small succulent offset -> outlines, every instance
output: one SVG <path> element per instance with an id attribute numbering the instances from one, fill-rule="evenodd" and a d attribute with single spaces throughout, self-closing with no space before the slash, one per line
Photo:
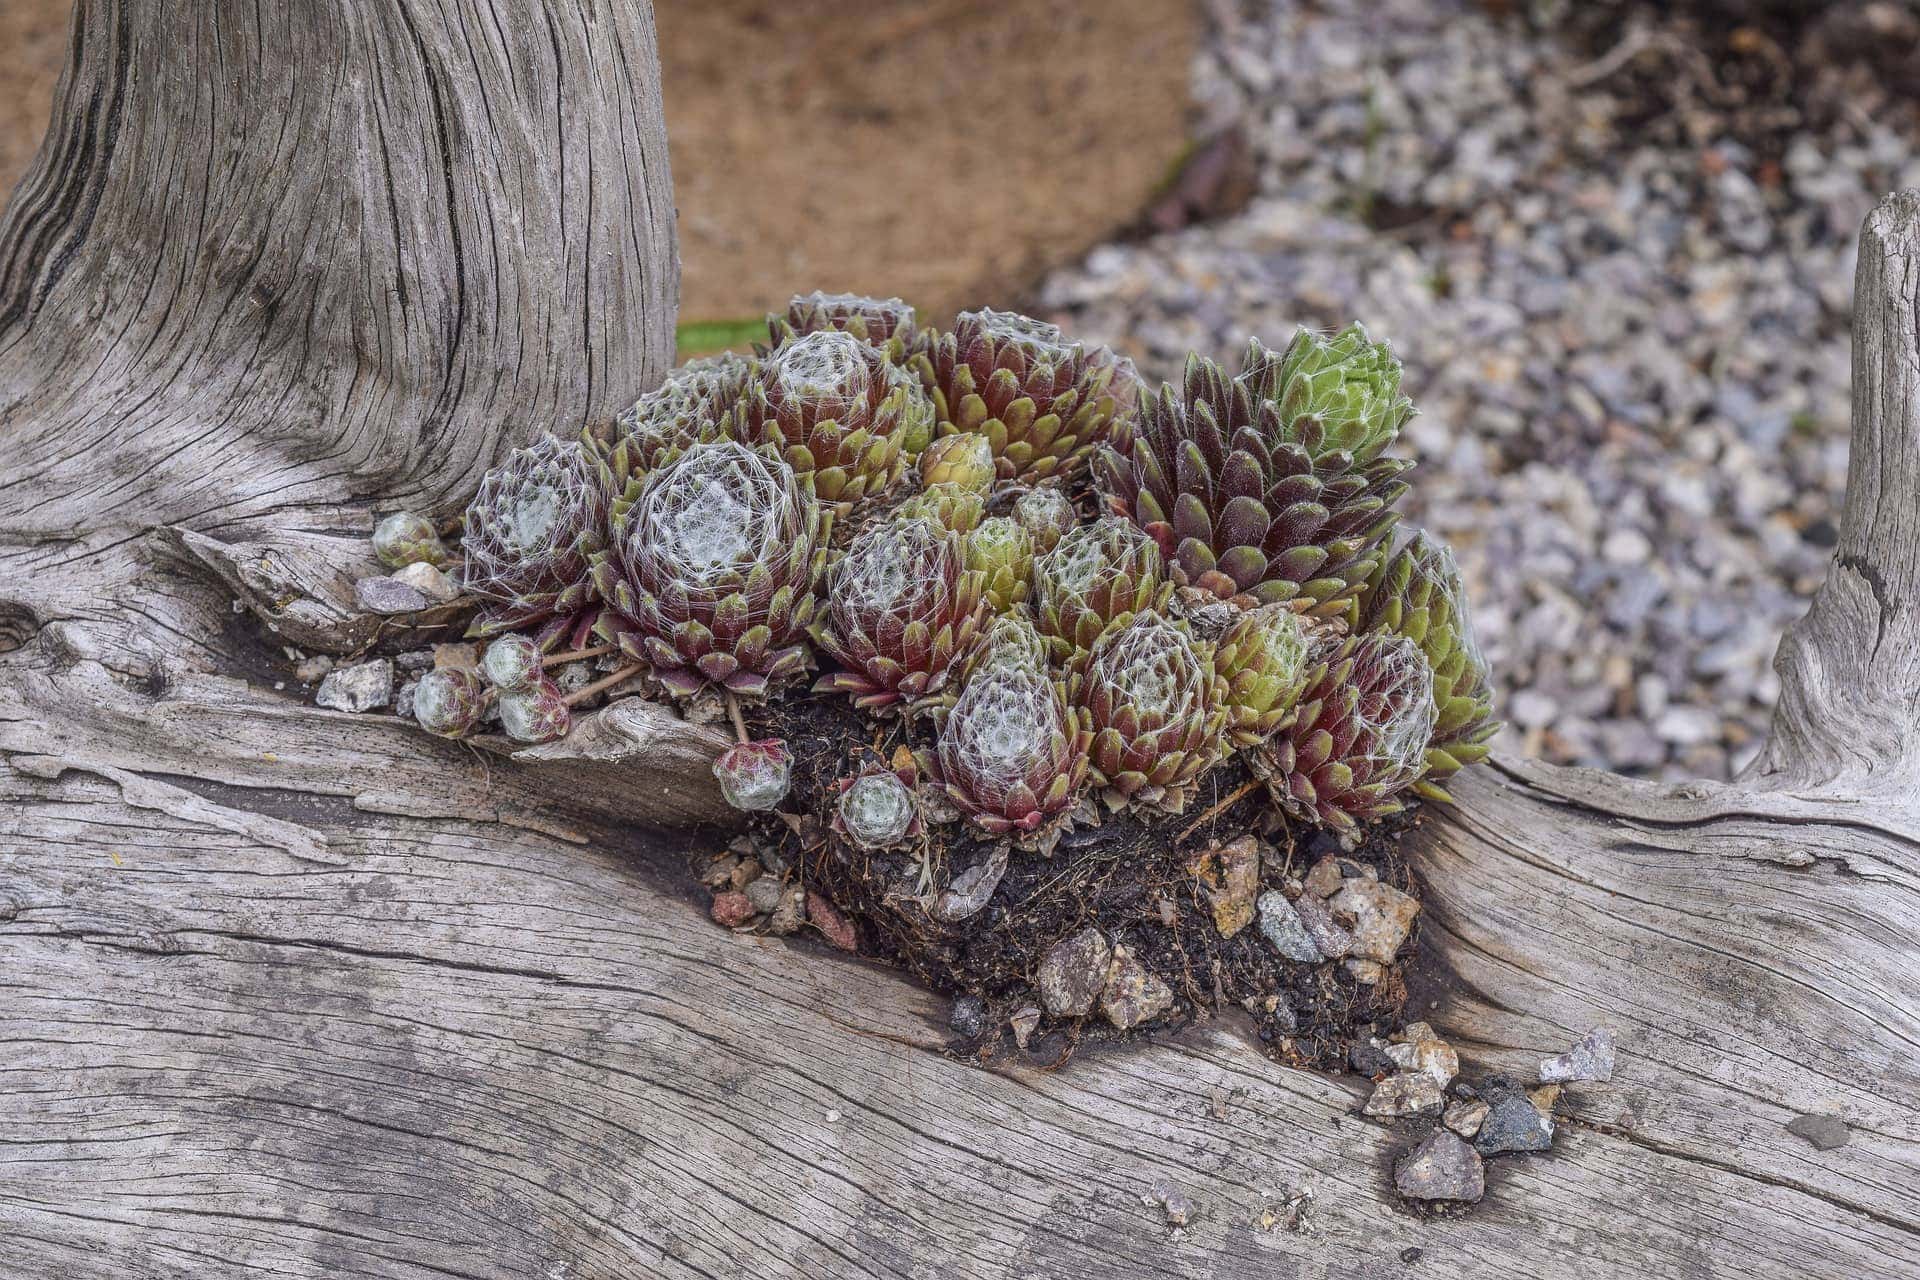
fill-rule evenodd
<path id="1" fill-rule="evenodd" d="M 597 596 L 592 577 L 592 560 L 604 546 L 608 526 L 607 499 L 596 469 L 580 443 L 548 436 L 512 453 L 500 466 L 488 472 L 466 514 L 462 547 L 465 557 L 464 579 L 468 591 L 487 602 L 468 634 L 483 638 L 537 627 L 537 642 L 544 651 L 591 625 Z"/>
<path id="2" fill-rule="evenodd" d="M 422 728 L 436 735 L 453 738 L 465 737 L 477 731 L 486 709 L 488 696 L 485 684 L 475 672 L 460 668 L 447 668 L 428 671 L 416 686 L 413 705 L 415 718 Z"/>
<path id="3" fill-rule="evenodd" d="M 1073 700 L 1086 711 L 1093 736 L 1090 751 L 1091 775 L 1114 807 L 1131 800 L 1176 812 L 1183 806 L 1188 784 L 1222 756 L 1227 693 L 1215 670 L 1212 647 L 1194 640 L 1186 625 L 1146 609 L 1102 637 L 1072 674 Z"/>
<path id="4" fill-rule="evenodd" d="M 376 557 L 388 568 L 399 569 L 415 563 L 424 563 L 443 568 L 449 561 L 450 554 L 433 523 L 421 516 L 407 511 L 399 511 L 386 516 L 376 526 L 372 540 Z"/>
<path id="5" fill-rule="evenodd" d="M 984 520 L 966 539 L 966 558 L 968 567 L 982 574 L 985 594 L 993 612 L 1003 614 L 1025 603 L 1031 592 L 1034 555 L 1032 535 L 1010 516 L 994 516 Z"/>
<path id="6" fill-rule="evenodd" d="M 1364 326 L 1356 323 L 1329 337 L 1302 327 L 1283 353 L 1270 352 L 1256 339 L 1250 341 L 1241 376 L 1258 399 L 1277 404 L 1280 418 L 1295 439 L 1314 439 L 1316 452 L 1344 451 L 1361 464 L 1370 461 L 1394 440 L 1414 411 L 1412 401 L 1400 393 L 1401 367 L 1386 343 L 1371 342 Z M 1310 418 L 1317 422 L 1318 430 L 1309 430 L 1305 422 Z"/>
<path id="7" fill-rule="evenodd" d="M 911 516 L 870 525 L 830 570 L 827 619 L 816 632 L 819 645 L 844 668 L 821 678 L 815 689 L 849 693 L 858 707 L 876 709 L 938 691 L 945 684 L 950 666 L 969 649 L 985 615 L 981 573 L 968 568 L 961 537 L 924 518 Z"/>
<path id="8" fill-rule="evenodd" d="M 918 335 L 915 308 L 898 298 L 881 299 L 847 293 L 832 294 L 818 291 L 793 297 L 784 315 L 767 317 L 772 348 L 776 348 L 793 337 L 824 331 L 844 332 L 881 351 L 894 364 L 904 363 Z"/>
<path id="9" fill-rule="evenodd" d="M 1093 448 L 1111 435 L 1120 406 L 1112 386 L 1117 372 L 1131 377 L 1131 368 L 1105 354 L 1095 358 L 1055 326 L 1013 313 L 987 309 L 960 313 L 951 332 L 927 336 L 913 362 L 935 406 L 938 434 L 974 433 L 988 439 L 1000 478 L 1028 483 L 1081 468 Z"/>
<path id="10" fill-rule="evenodd" d="M 734 808 L 748 812 L 773 810 L 786 799 L 791 787 L 791 760 L 785 742 L 779 738 L 753 741 L 742 741 L 722 752 L 715 762 L 713 772 L 726 802 Z"/>
<path id="11" fill-rule="evenodd" d="M 1123 521 L 1107 517 L 1069 531 L 1050 553 L 1037 559 L 1033 568 L 1036 622 L 1057 661 L 1088 651 L 1107 630 L 1123 625 L 1136 611 L 1164 608 L 1171 594 L 1161 553 L 1154 541 Z"/>
<path id="12" fill-rule="evenodd" d="M 1403 636 L 1420 646 L 1432 671 L 1435 721 L 1426 753 L 1426 770 L 1414 788 L 1427 798 L 1450 800 L 1442 784 L 1462 767 L 1484 759 L 1501 724 L 1494 718 L 1490 671 L 1474 635 L 1459 571 L 1450 550 L 1419 530 L 1382 567 L 1359 602 L 1357 631 L 1368 633 L 1385 631 Z"/>
<path id="13" fill-rule="evenodd" d="M 894 771 L 873 767 L 842 783 L 833 821 L 834 830 L 861 849 L 876 850 L 900 844 L 924 830 L 919 807 L 909 782 Z"/>
<path id="14" fill-rule="evenodd" d="M 1419 645 L 1403 636 L 1379 632 L 1347 637 L 1327 661 L 1315 684 L 1304 693 L 1292 724 L 1265 747 L 1271 769 L 1270 794 L 1288 813 L 1346 836 L 1356 835 L 1361 822 L 1385 816 L 1406 807 L 1403 794 L 1420 779 L 1435 720 L 1432 671 Z"/>
<path id="15" fill-rule="evenodd" d="M 640 397 L 615 420 L 610 439 L 603 440 L 589 431 L 587 438 L 606 459 L 615 474 L 608 488 L 617 493 L 631 475 L 652 471 L 694 445 L 724 437 L 726 417 L 739 402 L 754 371 L 750 362 L 738 355 L 727 353 L 691 360 L 669 374 L 660 386 Z"/>
<path id="16" fill-rule="evenodd" d="M 667 466 L 630 482 L 627 492 L 612 505 L 611 546 L 593 560 L 594 580 L 607 603 L 596 630 L 632 661 L 647 664 L 655 680 L 670 694 L 687 697 L 712 684 L 749 699 L 761 699 L 806 669 L 809 658 L 803 635 L 812 619 L 825 553 L 820 544 L 820 519 L 812 493 L 785 462 L 728 439 L 693 446 Z"/>
<path id="17" fill-rule="evenodd" d="M 1318 677 L 1312 661 L 1316 641 L 1306 621 L 1284 605 L 1266 605 L 1239 614 L 1219 640 L 1214 657 L 1217 672 L 1226 683 L 1227 735 L 1237 746 L 1255 746 L 1283 725 L 1306 687 Z"/>
<path id="18" fill-rule="evenodd" d="M 1071 808 L 1088 770 L 1086 714 L 1070 704 L 1063 686 L 1044 671 L 1037 671 L 1018 660 L 990 661 L 972 673 L 953 707 L 934 712 L 938 729 L 935 749 L 922 761 L 956 808 L 982 830 L 995 835 L 1037 832 Z"/>

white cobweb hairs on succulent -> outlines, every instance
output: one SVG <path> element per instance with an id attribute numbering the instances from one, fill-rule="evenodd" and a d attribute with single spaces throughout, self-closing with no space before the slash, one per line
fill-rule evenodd
<path id="1" fill-rule="evenodd" d="M 470 579 L 483 582 L 497 576 L 524 574 L 572 551 L 570 543 L 556 543 L 552 534 L 567 512 L 578 510 L 586 500 L 590 478 L 579 441 L 563 441 L 549 434 L 516 451 L 502 465 L 487 472 L 469 509 L 485 520 L 487 527 L 464 543 Z"/>
<path id="2" fill-rule="evenodd" d="M 1469 666 L 1484 675 L 1490 668 L 1476 633 L 1462 575 L 1451 547 L 1435 538 L 1428 541 L 1438 566 L 1436 589 L 1444 598 L 1451 613 L 1456 639 L 1456 647 L 1465 652 Z"/>
<path id="3" fill-rule="evenodd" d="M 788 398 L 814 405 L 819 418 L 837 418 L 866 396 L 876 369 L 871 349 L 854 336 L 839 330 L 825 329 L 787 340 L 768 357 L 765 375 L 773 379 Z"/>
<path id="4" fill-rule="evenodd" d="M 1129 548 L 1152 540 L 1129 521 L 1107 516 L 1068 531 L 1052 551 L 1043 558 L 1034 579 L 1045 603 L 1054 605 L 1083 600 L 1095 587 L 1119 577 L 1121 567 L 1107 549 L 1117 540 Z"/>
<path id="5" fill-rule="evenodd" d="M 911 320 L 915 313 L 913 307 L 897 296 L 884 298 L 848 292 L 830 293 L 823 290 L 816 290 L 808 294 L 795 296 L 791 305 L 800 308 L 816 308 L 828 311 L 859 315 L 866 318 L 883 320 L 898 316 Z"/>
<path id="6" fill-rule="evenodd" d="M 1032 780 L 1036 759 L 1047 752 L 1054 736 L 1065 729 L 1064 717 L 1054 685 L 1044 675 L 1018 666 L 995 663 L 978 672 L 968 683 L 941 728 L 941 753 L 961 773 L 965 788 L 988 807 L 1001 805 L 1014 786 Z"/>
<path id="7" fill-rule="evenodd" d="M 996 615 L 978 641 L 978 668 L 1008 665 L 1038 673 L 1046 672 L 1048 664 L 1045 642 L 1030 620 L 1021 612 Z"/>
<path id="8" fill-rule="evenodd" d="M 1170 621 L 1156 613 L 1142 612 L 1096 647 L 1089 678 L 1113 690 L 1117 698 L 1143 715 L 1164 719 L 1181 710 L 1180 691 L 1197 687 L 1204 677 L 1202 662 L 1189 637 Z"/>
<path id="9" fill-rule="evenodd" d="M 856 616 L 867 617 L 896 612 L 909 601 L 926 603 L 938 611 L 946 605 L 947 584 L 936 563 L 948 540 L 948 533 L 925 517 L 911 517 L 873 524 L 861 533 L 835 566 L 831 579 L 831 604 Z"/>
<path id="10" fill-rule="evenodd" d="M 857 843 L 872 849 L 897 843 L 906 836 L 918 811 L 909 788 L 895 775 L 884 771 L 863 775 L 850 784 L 839 800 L 838 810 L 843 824 Z"/>
<path id="11" fill-rule="evenodd" d="M 1015 312 L 983 308 L 977 312 L 963 313 L 962 320 L 971 317 L 977 321 L 983 334 L 993 339 L 997 347 L 1009 345 L 1019 347 L 1029 359 L 1053 365 L 1081 349 L 1081 344 L 1070 338 L 1056 325 Z"/>
<path id="12" fill-rule="evenodd" d="M 784 461 L 758 453 L 730 439 L 694 445 L 673 463 L 651 474 L 625 520 L 628 556 L 656 567 L 661 579 L 682 585 L 693 599 L 718 599 L 734 590 L 728 579 L 746 575 L 754 566 L 784 557 L 790 549 L 785 543 L 802 521 L 792 471 Z"/>
<path id="13" fill-rule="evenodd" d="M 1377 647 L 1371 661 L 1380 668 L 1381 676 L 1365 685 L 1354 714 L 1373 732 L 1375 759 L 1387 762 L 1397 769 L 1411 768 L 1422 758 L 1430 742 L 1437 718 L 1433 694 L 1434 676 L 1421 646 L 1402 635 L 1375 633 L 1364 642 Z"/>

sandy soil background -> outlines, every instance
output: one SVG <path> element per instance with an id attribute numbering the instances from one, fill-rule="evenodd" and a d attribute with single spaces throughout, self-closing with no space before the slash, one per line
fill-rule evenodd
<path id="1" fill-rule="evenodd" d="M 855 24 L 834 0 L 659 0 L 656 5 L 684 261 L 684 322 L 748 319 L 812 287 L 901 294 L 935 317 L 969 305 L 1016 303 L 1046 272 L 1132 224 L 1183 154 L 1188 128 L 1191 65 L 1201 28 L 1197 7 L 1172 0 L 1057 0 L 1009 5 L 989 0 L 868 0 Z M 40 143 L 64 50 L 71 0 L 0 0 L 0 192 L 10 192 Z"/>

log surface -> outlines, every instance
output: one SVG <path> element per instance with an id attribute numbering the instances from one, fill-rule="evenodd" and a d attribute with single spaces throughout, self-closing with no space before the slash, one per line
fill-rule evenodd
<path id="1" fill-rule="evenodd" d="M 1364 1083 L 1277 1068 L 1228 1020 L 1077 1059 L 1062 1072 L 958 1064 L 943 1053 L 945 1001 L 820 944 L 737 937 L 709 924 L 684 868 L 690 842 L 642 826 L 712 811 L 702 737 L 647 718 L 611 723 L 573 760 L 508 759 L 423 737 L 390 716 L 329 713 L 286 692 L 250 610 L 285 643 L 346 648 L 363 638 L 340 605 L 376 509 L 455 506 L 490 460 L 539 426 L 588 418 L 657 375 L 672 347 L 671 203 L 646 6 L 491 2 L 152 6 L 85 0 L 53 134 L 0 235 L 0 975 L 0 1270 L 23 1277 L 1137 1277 L 1920 1277 L 1920 812 L 1901 785 L 1914 758 L 1915 306 L 1916 196 L 1876 213 L 1861 254 L 1861 441 L 1834 584 L 1784 651 L 1786 729 L 1740 784 L 1667 786 L 1503 761 L 1458 780 L 1459 805 L 1418 828 L 1430 1020 L 1461 1049 L 1468 1071 L 1527 1075 L 1594 1025 L 1619 1037 L 1616 1079 L 1568 1089 L 1553 1153 L 1492 1162 L 1487 1201 L 1466 1215 L 1415 1215 L 1391 1193 L 1390 1165 L 1410 1136 L 1358 1115 Z M 1842 1116 L 1848 1143 L 1822 1152 L 1785 1128 L 1806 1113 Z M 1182 1234 L 1145 1197 L 1164 1179 L 1199 1211 Z"/>

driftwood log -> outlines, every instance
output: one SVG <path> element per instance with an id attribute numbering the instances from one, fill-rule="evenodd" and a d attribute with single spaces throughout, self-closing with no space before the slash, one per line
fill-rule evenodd
<path id="1" fill-rule="evenodd" d="M 1780 650 L 1783 695 L 1770 744 L 1742 780 L 1670 786 L 1502 760 L 1459 781 L 1459 806 L 1422 825 L 1430 1018 L 1475 1068 L 1527 1073 L 1594 1025 L 1621 1043 L 1615 1080 L 1568 1089 L 1553 1153 L 1492 1164 L 1488 1201 L 1463 1216 L 1427 1219 L 1397 1207 L 1388 1171 L 1406 1136 L 1356 1116 L 1364 1083 L 1278 1069 L 1226 1022 L 1045 1074 L 950 1061 L 941 1000 L 823 947 L 731 935 L 704 920 L 675 840 L 643 827 L 715 814 L 703 738 L 644 708 L 600 729 L 580 759 L 506 761 L 427 739 L 391 718 L 324 712 L 284 691 L 250 607 L 290 645 L 343 650 L 364 639 L 344 595 L 376 510 L 457 511 L 483 468 L 534 431 L 602 418 L 670 361 L 676 284 L 671 196 L 649 7 L 641 1 L 80 1 L 51 133 L 0 225 L 0 1264 L 7 1277 L 1259 1276 L 1880 1277 L 1920 1272 L 1920 193 L 1891 197 L 1865 225 L 1856 291 L 1854 459 L 1832 577 Z M 1141 1196 L 1159 1178 L 1187 1193 L 1199 1215 L 1177 1238 Z M 1844 1119 L 1849 1141 L 1821 1151 L 1785 1127 L 1808 1113 Z M 1289 1197 L 1307 1206 L 1296 1230 L 1262 1224 Z"/>

